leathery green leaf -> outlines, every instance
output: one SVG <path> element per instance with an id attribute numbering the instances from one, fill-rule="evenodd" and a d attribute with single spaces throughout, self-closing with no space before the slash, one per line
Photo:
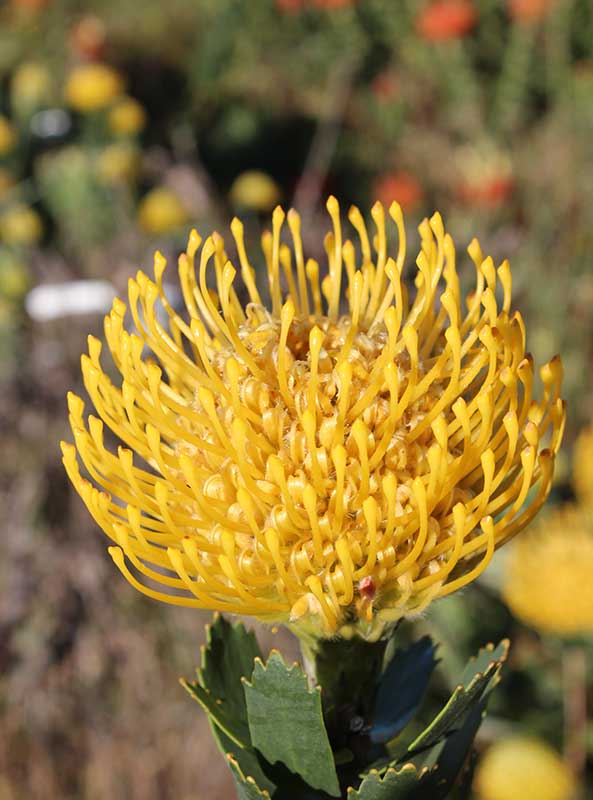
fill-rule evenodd
<path id="1" fill-rule="evenodd" d="M 421 777 L 416 767 L 412 764 L 407 764 L 398 769 L 389 768 L 383 776 L 378 771 L 372 771 L 365 777 L 357 790 L 350 788 L 347 796 L 349 800 L 410 800 L 417 797 L 420 784 Z"/>
<path id="2" fill-rule="evenodd" d="M 257 784 L 253 777 L 244 774 L 235 758 L 229 754 L 227 758 L 228 763 L 234 778 L 237 791 L 238 800 L 270 800 L 271 794 L 266 790 L 261 790 Z"/>
<path id="3" fill-rule="evenodd" d="M 296 664 L 288 668 L 278 651 L 272 651 L 266 664 L 257 658 L 250 682 L 243 678 L 251 742 L 270 764 L 280 762 L 311 786 L 333 796 L 340 796 L 340 789 L 332 752 L 323 718 L 320 687 L 309 689 L 307 678 L 300 666 Z"/>
<path id="4" fill-rule="evenodd" d="M 508 652 L 509 642 L 504 640 L 495 648 L 491 644 L 480 651 L 475 659 L 469 662 L 462 677 L 462 681 L 455 689 L 444 708 L 411 744 L 408 750 L 408 757 L 413 753 L 430 748 L 462 726 L 466 716 L 475 705 L 479 703 L 486 692 L 494 687 L 499 680 L 499 674 Z"/>

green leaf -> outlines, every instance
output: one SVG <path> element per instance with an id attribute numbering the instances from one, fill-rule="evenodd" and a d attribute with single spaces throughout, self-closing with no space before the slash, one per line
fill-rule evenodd
<path id="1" fill-rule="evenodd" d="M 412 764 L 407 764 L 399 769 L 389 768 L 383 777 L 377 771 L 373 771 L 365 777 L 357 790 L 349 787 L 347 796 L 349 800 L 412 800 L 412 798 L 418 797 L 420 775 L 416 767 Z"/>
<path id="2" fill-rule="evenodd" d="M 241 681 L 241 677 L 249 677 L 253 671 L 255 658 L 261 658 L 261 652 L 253 631 L 248 633 L 242 623 L 231 624 L 222 615 L 216 615 L 212 625 L 207 627 L 207 643 L 202 649 L 202 663 L 198 675 L 201 685 L 222 702 L 225 712 L 232 717 L 237 717 L 246 723 L 247 715 L 244 690 Z"/>
<path id="3" fill-rule="evenodd" d="M 479 650 L 478 654 L 474 657 L 470 659 L 463 673 L 461 681 L 464 686 L 468 684 L 478 674 L 482 674 L 492 667 L 496 668 L 496 677 L 493 686 L 498 682 L 500 670 L 508 655 L 510 640 L 504 639 L 495 648 L 493 644 L 489 644 Z"/>
<path id="4" fill-rule="evenodd" d="M 199 703 L 209 716 L 214 723 L 236 744 L 244 749 L 250 747 L 250 740 L 249 729 L 246 723 L 238 718 L 234 718 L 225 711 L 223 706 L 216 697 L 212 695 L 197 682 L 191 683 L 182 679 L 181 683 L 194 699 Z"/>
<path id="5" fill-rule="evenodd" d="M 216 615 L 212 624 L 207 629 L 207 642 L 202 648 L 202 664 L 197 673 L 199 681 L 192 683 L 182 680 L 182 684 L 200 704 L 226 736 L 242 748 L 248 748 L 251 744 L 250 740 L 245 697 L 241 680 L 252 673 L 255 658 L 260 657 L 261 653 L 254 634 L 246 631 L 242 623 L 231 625 L 222 615 Z"/>
<path id="6" fill-rule="evenodd" d="M 228 754 L 227 760 L 235 781 L 238 800 L 270 800 L 271 794 L 266 790 L 261 790 L 252 776 L 245 774 L 234 757 Z"/>
<path id="7" fill-rule="evenodd" d="M 477 657 L 469 662 L 462 676 L 462 681 L 456 688 L 444 708 L 411 744 L 408 750 L 408 757 L 414 753 L 434 746 L 443 738 L 449 735 L 462 726 L 465 716 L 475 704 L 479 703 L 484 694 L 495 686 L 499 679 L 499 674 L 508 652 L 508 640 L 503 640 L 495 650 L 492 644 L 480 651 Z"/>
<path id="8" fill-rule="evenodd" d="M 435 658 L 436 648 L 429 637 L 424 637 L 404 650 L 397 651 L 385 670 L 380 680 L 376 698 L 370 732 L 371 741 L 375 743 L 386 743 L 395 737 L 408 723 L 418 708 L 424 695 L 429 680 L 438 662 Z"/>
<path id="9" fill-rule="evenodd" d="M 249 729 L 252 743 L 272 765 L 279 761 L 290 770 L 303 778 L 311 787 L 322 790 L 333 796 L 340 796 L 340 790 L 331 748 L 323 720 L 320 688 L 309 689 L 306 675 L 298 664 L 288 668 L 277 650 L 272 652 L 266 664 L 257 658 L 251 681 L 243 680 L 247 708 Z"/>
<path id="10" fill-rule="evenodd" d="M 214 738 L 217 743 L 219 748 L 228 760 L 232 757 L 243 774 L 253 778 L 262 791 L 266 791 L 272 796 L 276 788 L 276 784 L 270 780 L 264 771 L 257 754 L 252 748 L 243 748 L 239 746 L 234 742 L 211 720 L 211 727 Z"/>
<path id="11" fill-rule="evenodd" d="M 435 792 L 439 791 L 439 796 L 449 797 L 449 793 L 465 764 L 472 745 L 485 713 L 487 696 L 484 696 L 481 701 L 470 710 L 461 728 L 440 742 L 431 749 L 423 762 L 423 766 L 431 769 L 431 776 L 434 780 Z"/>

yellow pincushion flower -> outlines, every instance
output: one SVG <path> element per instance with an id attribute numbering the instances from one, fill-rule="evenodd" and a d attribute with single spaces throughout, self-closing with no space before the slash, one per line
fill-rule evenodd
<path id="1" fill-rule="evenodd" d="M 33 244 L 39 241 L 43 234 L 43 224 L 41 218 L 37 212 L 32 208 L 19 203 L 0 215 L 0 239 L 8 244 L 24 245 Z"/>
<path id="2" fill-rule="evenodd" d="M 0 157 L 4 156 L 11 152 L 14 148 L 16 143 L 16 133 L 14 127 L 8 119 L 2 115 L 0 115 Z"/>
<path id="3" fill-rule="evenodd" d="M 562 761 L 559 755 L 544 742 L 535 738 L 520 736 L 515 736 L 510 738 L 496 742 L 479 761 L 474 781 L 474 787 L 477 793 L 478 800 L 527 800 L 531 798 L 539 800 L 571 800 L 575 790 L 575 782 L 570 770 Z"/>
<path id="4" fill-rule="evenodd" d="M 288 212 L 291 246 L 283 241 L 284 212 L 277 207 L 262 242 L 272 307 L 266 307 L 245 247 L 241 221 L 230 224 L 244 286 L 234 288 L 236 271 L 217 232 L 204 242 L 194 230 L 178 265 L 186 313 L 178 315 L 163 293 L 164 258 L 156 254 L 154 281 L 141 272 L 129 284 L 129 309 L 135 332 L 125 331 L 126 305 L 118 299 L 105 322 L 106 342 L 123 380 L 115 386 L 101 366 L 101 342 L 92 336 L 82 366 L 86 388 L 98 412 L 85 422 L 83 400 L 69 394 L 70 418 L 76 446 L 63 444 L 64 462 L 73 483 L 96 520 L 115 543 L 109 552 L 129 582 L 147 595 L 170 603 L 312 625 L 328 634 L 354 624 L 363 635 L 378 635 L 383 624 L 424 608 L 431 600 L 465 586 L 483 571 L 494 551 L 530 522 L 547 495 L 564 422 L 559 358 L 542 367 L 543 400 L 533 399 L 534 361 L 525 353 L 522 317 L 511 311 L 511 276 L 507 261 L 497 271 L 474 239 L 469 250 L 477 275 L 475 290 L 463 300 L 456 271 L 454 245 L 437 214 L 422 223 L 415 296 L 410 301 L 403 273 L 406 245 L 401 209 L 395 202 L 389 210 L 400 237 L 396 258 L 388 255 L 384 208 L 377 202 L 371 212 L 376 232 L 371 236 L 357 207 L 348 212 L 361 249 L 343 235 L 337 201 L 332 196 L 327 203 L 334 229 L 324 238 L 330 272 L 321 280 L 318 261 L 304 258 L 297 212 Z M 105 423 L 125 445 L 112 454 L 103 444 Z M 77 450 L 91 480 L 79 472 Z"/>
<path id="5" fill-rule="evenodd" d="M 581 503 L 593 512 L 593 424 L 581 432 L 575 444 L 573 459 L 573 481 L 577 495 Z"/>
<path id="6" fill-rule="evenodd" d="M 138 208 L 138 221 L 142 229 L 149 234 L 162 235 L 176 231 L 188 221 L 188 213 L 176 193 L 165 186 L 151 189 L 142 199 Z"/>
<path id="7" fill-rule="evenodd" d="M 540 525 L 517 541 L 511 552 L 503 590 L 503 597 L 515 615 L 527 624 L 542 632 L 568 636 L 593 632 L 593 584 L 591 580 L 593 573 L 593 520 L 578 507 L 568 506 L 553 511 L 547 515 Z"/>
<path id="8" fill-rule="evenodd" d="M 107 184 L 116 185 L 130 183 L 138 177 L 141 166 L 141 152 L 131 144 L 123 142 L 119 142 L 110 145 L 100 152 L 96 161 L 97 173 L 101 181 Z"/>
<path id="9" fill-rule="evenodd" d="M 99 111 L 111 105 L 115 99 L 123 93 L 124 86 L 123 79 L 117 71 L 108 65 L 97 63 L 90 63 L 75 68 L 69 75 L 64 88 L 64 96 L 69 105 L 77 111 L 84 113 Z"/>
<path id="10" fill-rule="evenodd" d="M 234 181 L 229 192 L 230 199 L 234 206 L 251 211 L 262 212 L 270 212 L 281 199 L 281 190 L 277 183 L 267 174 L 258 170 L 249 170 L 240 174 Z"/>
<path id="11" fill-rule="evenodd" d="M 118 135 L 129 136 L 137 134 L 145 127 L 146 121 L 146 113 L 143 107 L 138 101 L 131 97 L 123 97 L 110 111 L 108 115 L 108 124 L 111 131 Z"/>
<path id="12" fill-rule="evenodd" d="M 40 63 L 32 62 L 25 62 L 18 67 L 11 78 L 11 100 L 14 107 L 20 111 L 30 111 L 48 99 L 51 91 L 51 76 L 49 70 Z"/>

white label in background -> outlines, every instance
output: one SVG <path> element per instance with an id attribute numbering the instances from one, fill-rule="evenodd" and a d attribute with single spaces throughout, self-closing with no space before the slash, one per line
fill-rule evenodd
<path id="1" fill-rule="evenodd" d="M 71 316 L 89 314 L 103 314 L 109 311 L 116 294 L 115 288 L 109 282 L 100 280 L 82 280 L 42 285 L 34 288 L 27 295 L 25 301 L 26 311 L 33 320 L 40 322 L 53 320 Z"/>

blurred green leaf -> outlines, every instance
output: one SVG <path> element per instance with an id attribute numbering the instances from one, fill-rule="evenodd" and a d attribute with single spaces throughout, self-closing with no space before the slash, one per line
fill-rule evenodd
<path id="1" fill-rule="evenodd" d="M 429 680 L 438 662 L 435 658 L 436 647 L 429 637 L 424 637 L 406 649 L 397 651 L 381 677 L 377 693 L 370 733 L 371 741 L 384 744 L 397 735 L 408 723 L 418 708 L 425 692 Z"/>

